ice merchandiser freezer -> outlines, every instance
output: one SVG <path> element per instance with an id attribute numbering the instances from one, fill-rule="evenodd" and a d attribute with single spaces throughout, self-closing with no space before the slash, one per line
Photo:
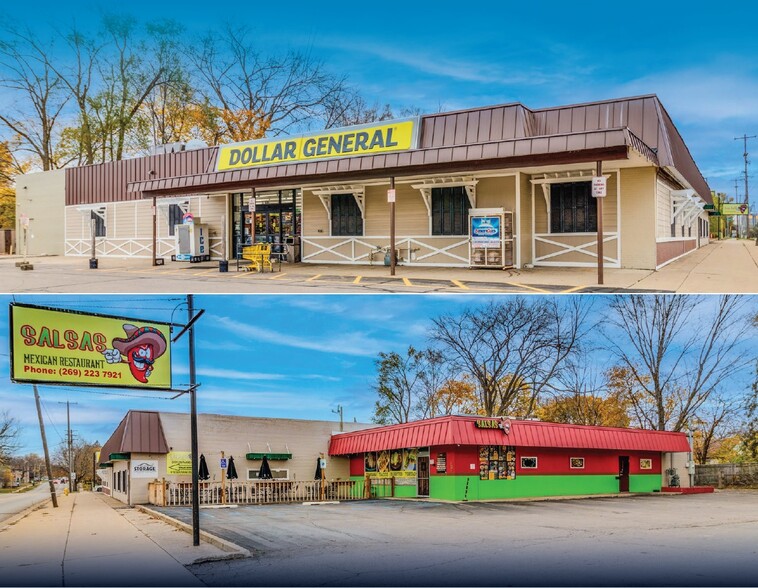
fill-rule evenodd
<path id="1" fill-rule="evenodd" d="M 187 261 L 194 263 L 205 261 L 210 261 L 210 253 L 209 232 L 208 225 L 196 223 L 175 224 L 175 253 L 172 257 L 172 261 Z"/>
<path id="2" fill-rule="evenodd" d="M 505 211 L 501 208 L 482 208 L 469 210 L 469 240 L 470 268 L 493 268 L 500 269 L 513 267 L 513 216 L 511 211 Z"/>

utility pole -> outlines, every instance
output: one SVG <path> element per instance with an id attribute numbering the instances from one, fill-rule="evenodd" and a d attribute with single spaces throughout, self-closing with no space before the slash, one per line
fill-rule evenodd
<path id="1" fill-rule="evenodd" d="M 69 477 L 68 475 L 69 492 L 73 492 L 73 485 L 72 474 L 74 474 L 73 469 L 73 452 L 72 448 L 73 442 L 70 418 L 70 404 L 78 404 L 77 402 L 71 403 L 70 401 L 66 401 L 65 403 L 67 407 L 67 445 L 68 465 Z M 64 404 L 63 402 L 59 402 L 59 404 Z"/>
<path id="2" fill-rule="evenodd" d="M 192 512 L 193 546 L 199 546 L 200 539 L 198 465 L 198 434 L 196 390 L 195 344 L 194 335 L 194 297 L 190 293 L 187 297 L 187 305 L 189 332 L 189 373 L 191 416 L 190 420 L 191 436 L 192 476 Z"/>
<path id="3" fill-rule="evenodd" d="M 58 508 L 57 497 L 53 480 L 48 448 L 41 409 L 41 405 L 38 390 L 36 384 L 33 387 L 38 415 L 45 459 L 46 468 L 51 497 L 54 508 Z"/>
<path id="4" fill-rule="evenodd" d="M 748 139 L 756 138 L 756 136 L 748 136 L 745 134 L 741 137 L 735 137 L 734 140 L 743 140 L 744 175 L 745 203 L 747 206 L 747 215 L 745 218 L 745 225 L 746 229 L 745 236 L 747 239 L 750 226 L 749 227 L 750 211 L 749 197 L 748 174 L 748 168 L 749 162 L 748 158 L 747 143 Z"/>
<path id="5" fill-rule="evenodd" d="M 337 409 L 332 409 L 332 413 L 339 414 L 340 418 L 340 432 L 344 432 L 343 410 L 344 410 L 342 406 L 338 404 Z"/>

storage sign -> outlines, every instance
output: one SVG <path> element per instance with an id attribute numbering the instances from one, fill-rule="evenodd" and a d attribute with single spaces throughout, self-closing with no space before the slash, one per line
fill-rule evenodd
<path id="1" fill-rule="evenodd" d="M 158 460 L 131 460 L 131 478 L 158 478 Z"/>
<path id="2" fill-rule="evenodd" d="M 171 370 L 170 329 L 169 324 L 118 317 L 107 316 L 21 304 L 10 304 L 11 380 L 15 382 L 104 387 L 171 389 Z"/>
<path id="3" fill-rule="evenodd" d="M 223 171 L 279 164 L 385 153 L 408 150 L 416 147 L 418 140 L 418 118 L 406 119 L 348 127 L 278 140 L 265 139 L 219 146 L 216 164 L 216 171 Z"/>
<path id="4" fill-rule="evenodd" d="M 501 241 L 501 216 L 472 216 L 470 220 L 471 224 L 471 239 L 473 248 L 499 248 Z"/>

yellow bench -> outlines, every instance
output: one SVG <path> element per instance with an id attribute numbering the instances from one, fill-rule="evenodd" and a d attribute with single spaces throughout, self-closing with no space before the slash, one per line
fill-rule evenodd
<path id="1" fill-rule="evenodd" d="M 256 271 L 260 272 L 266 269 L 273 272 L 273 267 L 271 261 L 271 245 L 267 244 L 256 244 L 254 245 L 242 247 L 242 259 L 252 262 L 245 269 L 249 271 Z"/>

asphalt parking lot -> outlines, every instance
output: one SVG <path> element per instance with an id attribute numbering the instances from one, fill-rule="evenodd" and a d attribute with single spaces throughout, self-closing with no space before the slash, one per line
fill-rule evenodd
<path id="1" fill-rule="evenodd" d="M 456 504 L 416 501 L 370 501 L 312 506 L 292 505 L 252 506 L 201 511 L 201 528 L 252 550 L 253 558 L 196 564 L 188 568 L 206 585 L 256 585 L 421 586 L 566 585 L 753 586 L 758 576 L 758 491 L 727 491 L 708 495 L 674 496 L 638 496 L 560 501 Z M 185 508 L 168 508 L 160 510 L 189 523 L 190 511 Z"/>

